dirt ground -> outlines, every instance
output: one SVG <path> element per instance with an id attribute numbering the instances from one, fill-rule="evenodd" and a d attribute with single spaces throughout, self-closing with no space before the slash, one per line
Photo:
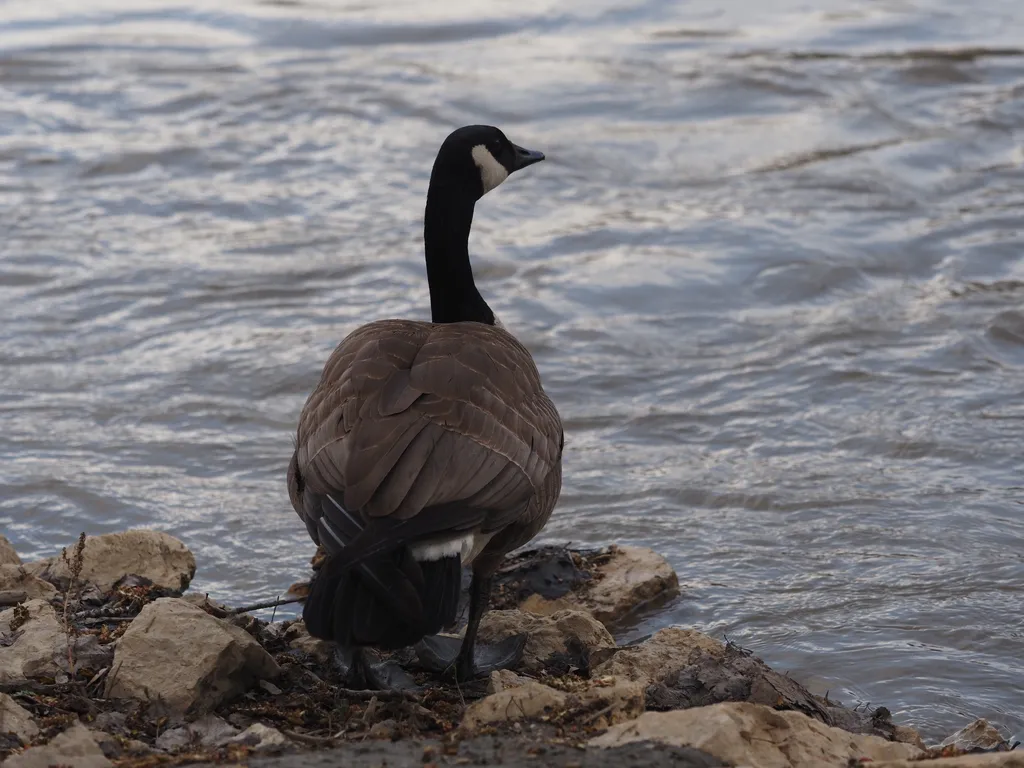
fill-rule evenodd
<path id="1" fill-rule="evenodd" d="M 493 736 L 465 740 L 449 753 L 438 741 L 370 741 L 345 745 L 334 749 L 273 757 L 252 757 L 243 764 L 254 768 L 377 768 L 411 766 L 460 766 L 466 768 L 501 766 L 505 768 L 536 768 L 541 765 L 556 768 L 715 768 L 728 765 L 699 750 L 638 743 L 607 749 L 582 749 L 561 745 L 539 744 L 526 737 Z M 201 768 L 214 768 L 215 764 L 207 762 Z M 231 763 L 218 763 L 219 768 Z"/>

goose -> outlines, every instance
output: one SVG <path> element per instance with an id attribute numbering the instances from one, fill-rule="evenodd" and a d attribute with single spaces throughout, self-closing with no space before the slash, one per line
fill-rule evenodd
<path id="1" fill-rule="evenodd" d="M 290 501 L 313 541 L 327 552 L 306 596 L 302 617 L 311 636 L 334 642 L 352 683 L 387 688 L 391 677 L 367 659 L 365 649 L 394 650 L 415 646 L 425 667 L 466 681 L 520 661 L 525 636 L 490 646 L 476 643 L 479 625 L 489 601 L 493 576 L 505 555 L 533 539 L 548 521 L 561 492 L 564 434 L 558 410 L 543 388 L 538 369 L 528 349 L 501 325 L 475 285 L 467 246 L 476 202 L 515 172 L 546 159 L 543 153 L 516 146 L 495 126 L 471 125 L 455 129 L 441 144 L 431 172 L 424 215 L 424 249 L 432 320 L 388 319 L 372 321 L 351 332 L 330 355 L 300 414 L 294 452 L 286 474 Z M 463 638 L 439 634 L 457 620 L 464 565 L 472 569 L 467 624 Z"/>

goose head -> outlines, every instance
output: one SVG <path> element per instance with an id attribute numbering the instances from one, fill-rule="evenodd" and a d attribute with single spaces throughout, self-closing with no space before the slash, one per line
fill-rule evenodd
<path id="1" fill-rule="evenodd" d="M 432 182 L 441 182 L 447 187 L 458 187 L 471 194 L 476 201 L 503 182 L 514 172 L 545 159 L 544 153 L 523 148 L 511 142 L 500 129 L 492 126 L 472 125 L 462 127 L 452 132 L 443 143 L 436 158 L 432 173 Z"/>

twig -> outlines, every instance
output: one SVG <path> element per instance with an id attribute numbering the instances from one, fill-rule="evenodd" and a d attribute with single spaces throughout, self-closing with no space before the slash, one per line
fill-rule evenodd
<path id="1" fill-rule="evenodd" d="M 93 626 L 99 624 L 108 623 L 129 622 L 133 621 L 134 617 L 128 616 L 97 616 L 81 620 L 81 623 L 87 626 Z"/>
<path id="2" fill-rule="evenodd" d="M 133 612 L 129 606 L 119 606 L 111 605 L 96 608 L 80 610 L 73 614 L 73 619 L 78 620 L 93 618 L 115 616 L 124 616 Z"/>
<path id="3" fill-rule="evenodd" d="M 43 695 L 50 695 L 66 693 L 69 688 L 80 690 L 84 684 L 76 680 L 72 680 L 67 683 L 61 684 L 47 684 L 31 682 L 9 683 L 0 683 L 0 693 L 12 694 L 22 692 Z"/>
<path id="4" fill-rule="evenodd" d="M 588 725 L 597 720 L 602 716 L 611 713 L 615 706 L 615 704 L 611 704 L 593 713 L 580 721 L 580 725 Z"/>
<path id="5" fill-rule="evenodd" d="M 322 737 L 305 734 L 286 729 L 282 729 L 282 734 L 296 741 L 312 746 L 330 746 L 336 743 L 335 737 Z"/>
<path id="6" fill-rule="evenodd" d="M 379 701 L 418 701 L 419 697 L 412 692 L 396 690 L 384 690 L 380 691 L 370 690 L 363 690 L 343 689 L 336 690 L 335 698 L 348 698 L 363 701 L 368 701 L 376 697 Z"/>
<path id="7" fill-rule="evenodd" d="M 23 591 L 4 591 L 0 593 L 0 607 L 7 607 L 20 604 L 27 599 L 27 592 Z"/>
<path id="8" fill-rule="evenodd" d="M 247 606 L 233 609 L 229 611 L 229 615 L 236 615 L 266 608 L 275 608 L 278 606 L 296 603 L 303 602 L 305 598 L 288 598 L 284 599 L 277 599 L 265 601 Z"/>

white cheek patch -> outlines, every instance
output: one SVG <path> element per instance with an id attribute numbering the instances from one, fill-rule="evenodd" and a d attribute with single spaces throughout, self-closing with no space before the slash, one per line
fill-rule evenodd
<path id="1" fill-rule="evenodd" d="M 491 153 L 485 145 L 475 145 L 472 150 L 473 159 L 480 171 L 483 188 L 485 194 L 501 184 L 509 175 L 507 170 Z"/>

